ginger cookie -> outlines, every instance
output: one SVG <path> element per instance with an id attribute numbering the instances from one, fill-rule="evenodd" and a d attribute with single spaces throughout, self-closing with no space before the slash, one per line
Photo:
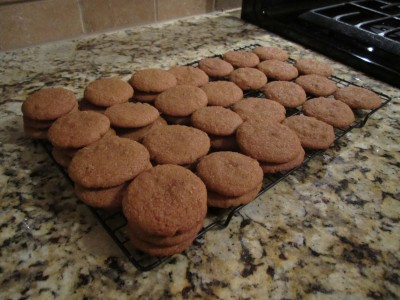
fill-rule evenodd
<path id="1" fill-rule="evenodd" d="M 71 161 L 68 169 L 68 173 L 72 180 L 77 184 L 87 188 L 103 188 L 116 186 L 121 184 L 134 178 L 139 174 L 150 167 L 149 153 L 143 145 L 131 140 L 111 135 L 78 151 Z"/>
<path id="2" fill-rule="evenodd" d="M 30 127 L 24 124 L 24 132 L 27 136 L 32 138 L 35 139 L 44 140 L 48 139 L 48 129 L 39 129 Z"/>
<path id="3" fill-rule="evenodd" d="M 273 47 L 261 46 L 254 49 L 253 48 L 253 53 L 254 53 L 258 56 L 261 61 L 269 60 L 273 60 L 286 61 L 289 59 L 289 54 L 284 50 L 280 48 L 276 47 Z"/>
<path id="4" fill-rule="evenodd" d="M 34 129 L 45 130 L 49 128 L 53 123 L 54 122 L 53 120 L 47 121 L 43 121 L 31 119 L 25 116 L 23 116 L 23 122 L 26 127 Z"/>
<path id="5" fill-rule="evenodd" d="M 264 87 L 263 92 L 266 97 L 277 102 L 281 104 L 287 108 L 295 108 L 301 105 L 305 102 L 307 98 L 306 94 L 304 90 L 301 86 L 297 84 L 292 82 L 282 81 L 275 81 L 269 83 Z"/>
<path id="6" fill-rule="evenodd" d="M 209 135 L 211 143 L 211 147 L 216 150 L 219 151 L 235 151 L 239 150 L 239 147 L 236 141 L 236 138 L 234 134 L 231 134 L 233 135 L 225 136 Z"/>
<path id="7" fill-rule="evenodd" d="M 66 115 L 56 120 L 48 131 L 48 137 L 53 146 L 64 148 L 79 148 L 90 144 L 100 139 L 110 128 L 110 122 L 108 118 L 102 114 L 89 111 L 78 111 Z"/>
<path id="8" fill-rule="evenodd" d="M 236 103 L 232 106 L 232 110 L 236 112 L 244 121 L 253 119 L 257 119 L 261 121 L 271 121 L 282 122 L 285 118 L 286 111 L 284 106 L 274 101 L 268 99 L 262 98 L 249 97 L 242 100 Z"/>
<path id="9" fill-rule="evenodd" d="M 250 67 L 255 67 L 260 62 L 259 57 L 255 54 L 251 52 L 245 51 L 229 51 L 223 55 L 223 59 L 229 63 L 234 67 L 237 68 Z"/>
<path id="10" fill-rule="evenodd" d="M 133 97 L 134 91 L 130 84 L 116 77 L 110 78 L 102 78 L 94 81 L 88 84 L 84 91 L 84 99 L 93 104 L 97 106 L 108 107 L 113 105 L 127 102 Z"/>
<path id="11" fill-rule="evenodd" d="M 203 221 L 207 212 L 207 193 L 206 188 L 202 180 L 190 171 L 180 166 L 174 165 L 160 165 L 138 175 L 128 187 L 127 192 L 123 201 L 123 212 L 129 223 L 143 232 L 149 235 L 168 236 L 174 236 L 181 233 L 189 231 L 194 228 Z"/>
<path id="12" fill-rule="evenodd" d="M 149 244 L 160 247 L 171 246 L 183 243 L 194 236 L 196 236 L 203 226 L 204 222 L 202 221 L 193 228 L 185 232 L 182 232 L 172 236 L 165 236 L 149 235 L 143 232 L 133 224 L 129 224 L 129 229 L 130 233 L 139 239 Z"/>
<path id="13" fill-rule="evenodd" d="M 226 61 L 219 58 L 204 58 L 199 61 L 198 65 L 199 69 L 203 70 L 208 76 L 216 78 L 219 78 L 228 76 L 234 69 L 232 65 Z"/>
<path id="14" fill-rule="evenodd" d="M 166 126 L 167 122 L 161 117 L 159 117 L 152 123 L 146 126 L 139 128 L 118 128 L 116 134 L 117 132 L 117 135 L 124 138 L 128 138 L 135 141 L 141 142 L 142 139 L 150 132 L 154 129 L 162 126 Z"/>
<path id="15" fill-rule="evenodd" d="M 325 122 L 335 127 L 341 128 L 346 127 L 350 125 L 355 121 L 355 117 L 353 112 L 349 106 L 343 102 L 334 99 L 328 98 L 321 97 L 308 100 L 303 106 L 303 110 L 304 114 Z"/>
<path id="16" fill-rule="evenodd" d="M 176 77 L 171 73 L 164 70 L 159 69 L 155 68 L 149 68 L 147 69 L 143 69 L 138 71 L 134 73 L 129 81 L 130 85 L 136 90 L 137 89 L 142 92 L 149 93 L 159 93 L 164 91 L 176 85 L 177 81 Z"/>
<path id="17" fill-rule="evenodd" d="M 212 191 L 225 196 L 239 196 L 247 193 L 258 187 L 263 180 L 263 173 L 257 160 L 242 154 L 234 152 L 222 151 L 224 152 L 214 152 L 201 159 L 201 160 L 197 166 L 196 174 L 200 177 L 207 187 L 207 190 Z"/>
<path id="18" fill-rule="evenodd" d="M 160 115 L 159 111 L 151 105 L 144 103 L 138 103 L 126 102 L 128 103 L 117 104 L 110 107 L 105 110 L 104 115 L 109 118 L 112 126 L 123 128 L 136 128 L 143 127 L 149 125 L 155 121 Z"/>
<path id="19" fill-rule="evenodd" d="M 216 81 L 208 83 L 202 87 L 203 91 L 207 94 L 208 100 L 208 105 L 213 106 L 221 106 L 226 107 L 231 105 L 239 101 L 243 98 L 243 92 L 237 85 L 232 82 L 224 81 Z"/>
<path id="20" fill-rule="evenodd" d="M 76 98 L 74 93 L 64 88 L 44 88 L 28 96 L 26 100 L 22 103 L 21 109 L 24 116 L 32 120 L 45 121 L 55 120 L 67 114 L 76 108 L 77 102 Z"/>
<path id="21" fill-rule="evenodd" d="M 202 70 L 201 69 L 190 66 L 176 66 L 174 67 L 173 67 L 168 71 L 176 77 L 178 86 L 179 85 L 189 85 L 193 86 L 200 87 L 206 84 L 209 80 L 209 78 L 207 74 Z"/>
<path id="22" fill-rule="evenodd" d="M 137 101 L 142 102 L 150 103 L 154 102 L 156 98 L 160 93 L 148 93 L 137 90 L 135 90 L 135 94 L 134 97 Z"/>
<path id="23" fill-rule="evenodd" d="M 160 257 L 169 256 L 181 253 L 185 250 L 191 246 L 197 235 L 196 233 L 186 240 L 178 244 L 173 245 L 169 246 L 160 246 L 149 243 L 140 239 L 133 233 L 129 231 L 130 240 L 132 244 L 135 248 L 148 254 L 148 255 Z"/>
<path id="24" fill-rule="evenodd" d="M 75 183 L 75 192 L 78 198 L 82 201 L 88 205 L 92 207 L 106 209 L 108 210 L 119 209 L 122 207 L 122 200 L 126 191 L 128 184 L 124 183 L 114 187 L 109 188 L 105 188 L 89 189 L 79 185 Z"/>
<path id="25" fill-rule="evenodd" d="M 365 88 L 354 86 L 349 86 L 342 88 L 338 89 L 334 95 L 335 98 L 347 104 L 353 109 L 364 109 L 371 110 L 377 108 L 382 104 L 382 100 L 377 94 L 372 91 Z"/>
<path id="26" fill-rule="evenodd" d="M 182 117 L 189 116 L 195 111 L 202 107 L 206 106 L 208 102 L 207 96 L 205 92 L 200 88 L 195 86 L 187 85 L 179 85 L 162 92 L 156 99 L 154 105 L 160 112 L 165 114 L 169 116 L 178 117 Z"/>
<path id="27" fill-rule="evenodd" d="M 307 75 L 303 75 L 298 77 L 295 81 L 300 86 L 308 93 L 315 96 L 321 96 L 325 97 L 333 94 L 337 90 L 337 86 L 335 82 L 327 78 L 320 75 L 312 74 Z"/>
<path id="28" fill-rule="evenodd" d="M 231 82 L 233 82 L 243 90 L 257 90 L 262 88 L 267 82 L 267 78 L 264 73 L 257 69 L 253 68 L 238 68 L 231 73 L 229 77 Z"/>
<path id="29" fill-rule="evenodd" d="M 244 122 L 237 130 L 236 135 L 237 141 L 242 151 L 246 154 L 262 162 L 277 163 L 279 164 L 288 162 L 294 159 L 302 149 L 300 141 L 295 132 L 288 127 L 275 122 L 261 122 L 258 120 L 250 120 Z"/>
<path id="30" fill-rule="evenodd" d="M 52 156 L 57 163 L 63 167 L 66 168 L 68 167 L 72 159 L 72 157 L 65 154 L 62 150 L 62 148 L 54 147 L 53 146 L 52 152 Z"/>
<path id="31" fill-rule="evenodd" d="M 149 151 L 152 160 L 159 164 L 169 164 L 186 165 L 194 163 L 200 158 L 204 156 L 208 153 L 210 146 L 210 139 L 206 133 L 198 129 L 181 125 L 170 125 L 168 126 L 163 126 L 155 129 L 146 135 L 142 142 Z"/>
<path id="32" fill-rule="evenodd" d="M 217 193 L 212 192 L 208 190 L 207 203 L 209 207 L 226 208 L 234 207 L 247 204 L 254 200 L 257 196 L 262 186 L 261 182 L 257 187 L 250 191 L 242 195 L 235 197 L 223 196 Z"/>
<path id="33" fill-rule="evenodd" d="M 79 100 L 79 110 L 82 111 L 91 111 L 99 113 L 104 113 L 106 109 L 106 107 L 99 106 L 95 105 L 84 99 L 83 98 L 80 102 Z"/>
<path id="34" fill-rule="evenodd" d="M 218 106 L 207 106 L 199 109 L 192 114 L 191 119 L 192 126 L 197 128 L 209 134 L 216 135 L 225 136 L 233 134 L 237 128 L 243 121 L 240 116 L 236 113 L 226 108 Z"/>
<path id="35" fill-rule="evenodd" d="M 316 74 L 325 77 L 330 77 L 332 74 L 332 68 L 327 64 L 314 59 L 308 58 L 304 58 L 297 60 L 295 64 L 294 65 L 298 70 L 300 74 Z"/>
<path id="36" fill-rule="evenodd" d="M 278 60 L 265 60 L 257 65 L 257 68 L 264 73 L 267 77 L 269 79 L 284 81 L 288 81 L 293 79 L 297 77 L 298 75 L 298 70 L 291 64 Z"/>
<path id="37" fill-rule="evenodd" d="M 280 164 L 264 162 L 261 162 L 260 165 L 264 173 L 276 173 L 290 170 L 300 165 L 301 165 L 304 160 L 305 153 L 303 149 L 301 149 L 301 150 L 296 157 L 292 160 L 285 163 Z"/>
<path id="38" fill-rule="evenodd" d="M 301 142 L 302 147 L 308 149 L 327 149 L 334 142 L 335 138 L 334 130 L 332 126 L 324 122 L 320 121 L 315 118 L 302 115 L 296 115 L 288 118 L 284 120 L 282 124 L 287 126 L 295 131 Z"/>

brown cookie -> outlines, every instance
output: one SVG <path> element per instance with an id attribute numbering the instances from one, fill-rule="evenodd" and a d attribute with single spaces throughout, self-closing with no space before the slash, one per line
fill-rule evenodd
<path id="1" fill-rule="evenodd" d="M 230 81 L 232 81 L 233 82 L 243 90 L 257 90 L 262 88 L 267 82 L 267 78 L 264 73 L 257 69 L 253 68 L 239 68 L 235 70 L 230 74 Z"/>
<path id="2" fill-rule="evenodd" d="M 39 129 L 30 127 L 24 124 L 24 132 L 27 136 L 32 138 L 34 139 L 47 140 L 48 138 L 48 129 Z"/>
<path id="3" fill-rule="evenodd" d="M 303 106 L 303 112 L 308 116 L 310 116 L 325 122 L 335 127 L 341 128 L 346 127 L 350 125 L 355 121 L 355 117 L 353 112 L 349 106 L 341 101 L 329 98 L 319 97 L 320 98 L 309 99 Z"/>
<path id="4" fill-rule="evenodd" d="M 261 61 L 270 60 L 272 60 L 287 61 L 289 57 L 288 53 L 284 50 L 280 48 L 276 47 L 273 47 L 261 46 L 254 49 L 253 48 L 253 53 L 254 53 L 259 57 Z"/>
<path id="5" fill-rule="evenodd" d="M 66 89 L 62 88 L 44 88 L 40 90 L 35 92 L 26 98 L 21 107 L 23 115 L 33 120 L 46 121 L 55 120 L 67 114 L 72 111 L 76 107 L 77 101 L 74 93 Z"/>
<path id="6" fill-rule="evenodd" d="M 264 87 L 263 92 L 266 97 L 279 103 L 288 108 L 295 108 L 301 105 L 306 101 L 307 97 L 305 92 L 303 88 L 297 84 L 292 82 L 282 81 L 275 81 L 269 83 Z"/>
<path id="7" fill-rule="evenodd" d="M 123 138 L 128 138 L 135 141 L 141 142 L 142 139 L 151 131 L 156 128 L 167 125 L 167 122 L 161 117 L 159 117 L 152 123 L 146 126 L 139 128 L 128 128 L 120 129 L 122 128 L 117 129 L 117 135 Z"/>
<path id="8" fill-rule="evenodd" d="M 286 109 L 280 104 L 274 101 L 268 99 L 262 98 L 249 97 L 242 100 L 236 103 L 232 106 L 232 110 L 236 112 L 244 121 L 253 119 L 257 119 L 261 121 L 271 121 L 282 122 L 285 118 Z"/>
<path id="9" fill-rule="evenodd" d="M 235 152 L 222 151 L 224 152 L 214 152 L 201 159 L 197 167 L 196 173 L 206 185 L 208 191 L 212 191 L 225 196 L 231 196 L 235 197 L 240 196 L 249 192 L 256 188 L 263 180 L 263 172 L 259 165 L 258 161 L 245 155 Z"/>
<path id="10" fill-rule="evenodd" d="M 208 153 L 210 146 L 210 140 L 206 133 L 198 129 L 180 125 L 171 125 L 167 126 L 163 126 L 153 130 L 145 136 L 142 142 L 149 151 L 152 160 L 159 164 L 174 164 L 183 165 L 195 163 L 200 158 L 204 156 Z"/>
<path id="11" fill-rule="evenodd" d="M 104 113 L 106 109 L 106 107 L 99 106 L 95 105 L 84 99 L 83 98 L 80 102 L 79 100 L 79 110 L 82 111 L 91 111 L 99 113 Z"/>
<path id="12" fill-rule="evenodd" d="M 233 135 L 225 136 L 209 135 L 211 143 L 211 147 L 216 150 L 221 151 L 235 151 L 239 150 L 239 147 L 236 141 L 236 137 L 233 133 Z"/>
<path id="13" fill-rule="evenodd" d="M 233 66 L 229 63 L 219 58 L 204 58 L 199 61 L 198 66 L 199 68 L 205 72 L 208 76 L 213 77 L 219 78 L 227 76 L 234 70 Z"/>
<path id="14" fill-rule="evenodd" d="M 54 122 L 53 120 L 47 121 L 43 121 L 31 119 L 25 116 L 23 116 L 23 122 L 26 127 L 34 129 L 45 130 L 49 128 L 53 123 Z"/>
<path id="15" fill-rule="evenodd" d="M 261 122 L 257 120 L 250 120 L 244 122 L 237 130 L 236 135 L 237 141 L 242 151 L 246 154 L 262 162 L 278 163 L 285 163 L 294 159 L 302 149 L 300 141 L 295 132 L 288 128 L 288 127 L 275 122 Z"/>
<path id="16" fill-rule="evenodd" d="M 295 64 L 294 65 L 298 70 L 300 74 L 316 74 L 325 77 L 330 77 L 332 74 L 332 68 L 327 64 L 317 60 L 310 58 L 304 58 L 297 60 Z"/>
<path id="17" fill-rule="evenodd" d="M 243 51 L 229 51 L 223 55 L 223 59 L 229 63 L 236 68 L 249 67 L 255 67 L 260 61 L 257 55 L 251 52 Z"/>
<path id="18" fill-rule="evenodd" d="M 133 233 L 129 231 L 130 240 L 132 244 L 135 248 L 148 254 L 148 255 L 160 257 L 169 256 L 181 253 L 191 246 L 197 235 L 196 233 L 186 240 L 178 244 L 173 245 L 169 246 L 160 246 L 149 243 L 140 239 Z"/>
<path id="19" fill-rule="evenodd" d="M 160 115 L 159 111 L 151 105 L 144 103 L 135 103 L 129 102 L 127 103 L 117 104 L 110 107 L 105 110 L 104 115 L 108 117 L 110 121 L 112 126 L 123 128 L 138 128 L 143 127 L 149 125 L 155 121 Z"/>
<path id="20" fill-rule="evenodd" d="M 382 100 L 377 94 L 370 90 L 361 87 L 353 86 L 349 86 L 342 88 L 338 89 L 334 95 L 335 98 L 347 104 L 353 109 L 364 109 L 371 110 L 377 108 L 382 104 Z"/>
<path id="21" fill-rule="evenodd" d="M 301 150 L 296 157 L 292 160 L 285 163 L 280 164 L 264 162 L 261 162 L 260 165 L 264 173 L 274 173 L 286 171 L 290 170 L 300 165 L 301 165 L 304 160 L 305 151 L 302 148 Z"/>
<path id="22" fill-rule="evenodd" d="M 69 175 L 74 182 L 86 188 L 103 188 L 117 186 L 136 177 L 141 172 L 149 168 L 150 164 L 149 159 L 149 154 L 147 150 L 143 145 L 131 140 L 111 135 L 78 151 L 70 163 L 68 170 Z"/>
<path id="23" fill-rule="evenodd" d="M 200 88 L 195 86 L 187 85 L 179 85 L 163 92 L 157 97 L 154 104 L 157 109 L 162 113 L 175 117 L 181 117 L 190 116 L 193 112 L 202 107 L 206 106 L 208 102 L 207 96 L 204 91 Z"/>
<path id="24" fill-rule="evenodd" d="M 162 247 L 175 245 L 180 244 L 194 236 L 197 235 L 203 226 L 204 222 L 202 220 L 198 225 L 186 232 L 179 233 L 175 235 L 171 236 L 165 236 L 149 235 L 142 231 L 133 224 L 129 224 L 129 230 L 132 235 L 145 242 L 152 245 Z"/>
<path id="25" fill-rule="evenodd" d="M 93 104 L 99 106 L 108 107 L 117 104 L 128 102 L 130 98 L 132 98 L 134 91 L 132 87 L 126 82 L 118 78 L 114 77 L 112 78 L 104 78 L 96 80 L 88 84 L 84 91 L 84 99 Z"/>
<path id="26" fill-rule="evenodd" d="M 254 200 L 257 196 L 262 186 L 261 182 L 257 187 L 250 191 L 240 196 L 235 197 L 223 196 L 219 194 L 209 191 L 208 190 L 207 203 L 209 207 L 225 208 L 234 207 L 247 204 Z"/>
<path id="27" fill-rule="evenodd" d="M 123 201 L 123 212 L 129 223 L 139 229 L 140 231 L 150 235 L 167 236 L 173 236 L 191 230 L 204 220 L 207 210 L 207 192 L 204 183 L 194 174 L 190 171 L 180 166 L 174 165 L 159 165 L 137 176 L 129 186 L 125 197 Z"/>
<path id="28" fill-rule="evenodd" d="M 176 66 L 174 67 L 173 67 L 168 71 L 176 77 L 178 86 L 179 85 L 189 85 L 193 86 L 200 87 L 206 84 L 209 80 L 209 78 L 207 74 L 202 70 L 201 69 L 190 66 Z"/>
<path id="29" fill-rule="evenodd" d="M 62 150 L 62 148 L 54 147 L 53 146 L 52 152 L 52 156 L 57 163 L 63 167 L 66 168 L 68 167 L 72 159 L 72 157 L 65 154 Z"/>
<path id="30" fill-rule="evenodd" d="M 102 114 L 89 111 L 78 111 L 66 115 L 56 120 L 49 129 L 48 133 L 48 137 L 53 146 L 64 148 L 79 148 L 90 144 L 100 139 L 110 128 L 110 122 L 108 118 Z"/>
<path id="31" fill-rule="evenodd" d="M 337 90 L 337 86 L 335 82 L 325 77 L 319 75 L 311 74 L 309 75 L 303 75 L 298 77 L 295 82 L 299 85 L 308 93 L 315 96 L 328 96 L 332 94 Z"/>
<path id="32" fill-rule="evenodd" d="M 216 135 L 225 136 L 233 134 L 237 128 L 243 121 L 239 115 L 229 109 L 223 107 L 217 106 L 207 106 L 199 109 L 192 114 L 191 119 L 192 126 L 197 128 L 209 134 Z"/>
<path id="33" fill-rule="evenodd" d="M 160 93 L 152 93 L 144 92 L 137 90 L 135 90 L 135 95 L 134 97 L 137 101 L 142 102 L 150 103 L 154 102 L 156 98 Z"/>
<path id="34" fill-rule="evenodd" d="M 75 192 L 78 198 L 82 201 L 88 205 L 92 207 L 106 209 L 108 210 L 119 209 L 122 207 L 122 200 L 126 191 L 128 184 L 124 182 L 124 184 L 109 188 L 105 188 L 89 189 L 79 185 L 75 183 Z"/>
<path id="35" fill-rule="evenodd" d="M 164 91 L 176 85 L 177 81 L 176 77 L 171 73 L 160 69 L 152 68 L 147 69 L 143 69 L 138 71 L 134 73 L 129 81 L 130 85 L 136 90 L 137 89 L 142 92 L 151 93 L 159 93 Z"/>
<path id="36" fill-rule="evenodd" d="M 216 81 L 208 83 L 202 87 L 203 91 L 207 94 L 208 100 L 208 105 L 213 106 L 221 106 L 226 107 L 231 105 L 239 101 L 243 98 L 243 92 L 237 85 L 232 82 L 224 81 Z"/>
<path id="37" fill-rule="evenodd" d="M 168 124 L 173 125 L 181 125 L 190 126 L 191 124 L 191 117 L 189 116 L 183 117 L 179 117 L 169 116 L 164 114 L 163 116 L 167 122 Z"/>
<path id="38" fill-rule="evenodd" d="M 334 142 L 335 138 L 334 130 L 332 126 L 324 122 L 318 120 L 312 117 L 308 117 L 303 115 L 295 115 L 297 116 L 292 116 L 284 120 L 282 124 L 287 126 L 295 131 L 301 142 L 302 147 L 308 149 L 327 149 Z"/>
<path id="39" fill-rule="evenodd" d="M 267 60 L 262 62 L 257 65 L 257 68 L 261 71 L 266 75 L 268 79 L 271 79 L 283 81 L 288 81 L 293 79 L 297 77 L 298 75 L 298 70 L 291 64 L 278 60 Z"/>

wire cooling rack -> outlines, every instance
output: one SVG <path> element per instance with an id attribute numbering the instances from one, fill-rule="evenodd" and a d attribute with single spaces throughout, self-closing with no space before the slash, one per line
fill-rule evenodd
<path id="1" fill-rule="evenodd" d="M 109 213 L 99 209 L 89 207 L 98 220 L 116 244 L 135 267 L 141 271 L 148 271 L 172 259 L 174 257 L 152 257 L 134 249 L 130 242 L 127 230 L 127 221 L 121 212 Z M 209 231 L 215 229 L 222 229 L 227 227 L 232 219 L 245 205 L 241 205 L 232 209 L 217 209 L 211 208 L 205 221 L 205 225 L 198 234 L 196 240 L 200 238 Z M 371 115 L 384 106 L 388 104 L 391 100 L 387 95 L 374 91 L 382 98 L 382 105 L 371 111 L 355 111 L 356 119 L 349 127 L 339 129 L 335 127 L 335 143 L 342 137 L 355 128 L 360 128 L 364 126 Z M 266 192 L 295 171 L 306 164 L 314 157 L 324 152 L 323 150 L 306 150 L 305 158 L 302 165 L 288 171 L 275 174 L 265 174 L 263 184 L 261 190 L 258 195 L 259 196 Z M 352 85 L 360 86 L 335 76 L 331 76 L 330 79 L 336 82 L 338 87 L 344 87 Z M 251 91 L 244 94 L 244 97 L 264 97 L 263 93 L 259 91 Z M 287 117 L 293 115 L 302 114 L 301 109 L 297 108 L 295 109 L 288 109 L 286 112 Z M 44 148 L 51 158 L 52 146 L 47 142 L 41 142 Z M 252 50 L 260 44 L 253 44 L 246 46 L 234 50 Z M 74 184 L 63 167 L 57 165 L 58 167 L 72 185 Z M 186 65 L 197 66 L 198 60 Z M 289 62 L 294 63 L 295 60 L 289 59 Z M 221 57 L 221 55 L 216 55 L 212 57 Z"/>

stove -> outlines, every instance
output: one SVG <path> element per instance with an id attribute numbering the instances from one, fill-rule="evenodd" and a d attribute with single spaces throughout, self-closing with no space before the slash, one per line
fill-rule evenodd
<path id="1" fill-rule="evenodd" d="M 400 88 L 400 1 L 388 0 L 363 0 L 353 1 L 311 0 L 243 0 L 242 5 L 242 19 L 310 48 L 332 58 L 362 71 L 371 76 Z"/>

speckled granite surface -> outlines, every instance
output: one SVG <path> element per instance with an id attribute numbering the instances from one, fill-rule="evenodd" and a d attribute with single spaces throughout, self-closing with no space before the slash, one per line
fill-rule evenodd
<path id="1" fill-rule="evenodd" d="M 333 147 L 242 210 L 227 229 L 210 231 L 186 252 L 154 270 L 143 273 L 138 272 L 122 254 L 90 212 L 74 195 L 71 186 L 41 147 L 23 135 L 20 105 L 29 93 L 44 86 L 62 85 L 71 89 L 80 97 L 86 84 L 99 76 L 119 74 L 126 80 L 135 69 L 154 66 L 165 68 L 254 43 L 279 46 L 288 50 L 293 58 L 315 54 L 226 14 L 216 14 L 139 28 L 0 54 L 1 105 L 0 110 L 0 192 L 0 299 L 161 299 L 171 298 L 248 299 L 293 299 L 304 298 L 333 299 L 400 298 L 400 191 L 399 182 L 400 160 L 399 90 L 371 79 L 330 60 L 335 75 L 370 87 L 393 97 L 393 101 L 373 116 L 364 128 L 354 130 Z"/>

